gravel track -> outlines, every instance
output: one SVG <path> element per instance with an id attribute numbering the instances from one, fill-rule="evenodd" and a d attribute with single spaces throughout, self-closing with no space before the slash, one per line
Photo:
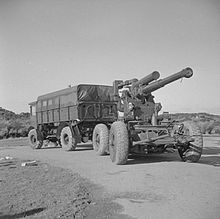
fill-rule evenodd
<path id="1" fill-rule="evenodd" d="M 87 179 L 89 183 L 87 186 L 88 191 L 92 194 L 92 206 L 90 203 L 85 211 L 87 218 L 220 218 L 220 142 L 220 137 L 211 137 L 209 138 L 204 138 L 204 148 L 202 157 L 198 163 L 187 163 L 181 162 L 177 153 L 155 155 L 139 158 L 129 157 L 127 165 L 117 166 L 111 162 L 109 156 L 97 156 L 93 150 L 91 144 L 84 144 L 79 146 L 76 151 L 68 152 L 63 151 L 59 148 L 50 148 L 37 150 L 33 150 L 27 146 L 16 147 L 15 145 L 26 145 L 26 143 L 19 143 L 10 144 L 0 140 L 0 153 L 2 157 L 7 155 L 21 159 L 35 159 L 49 164 L 53 166 L 65 168 L 77 173 L 82 177 Z"/>

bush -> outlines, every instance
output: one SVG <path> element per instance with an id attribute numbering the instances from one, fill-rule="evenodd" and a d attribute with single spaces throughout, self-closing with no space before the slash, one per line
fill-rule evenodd
<path id="1" fill-rule="evenodd" d="M 214 123 L 214 121 L 213 121 L 209 122 L 209 123 L 207 127 L 206 132 L 209 134 L 211 134 L 215 126 Z"/>
<path id="2" fill-rule="evenodd" d="M 198 126 L 200 127 L 202 134 L 205 134 L 208 126 L 208 122 L 200 122 L 202 121 L 198 122 Z"/>
<path id="3" fill-rule="evenodd" d="M 12 137 L 26 137 L 28 134 L 28 128 L 30 123 L 29 119 L 22 119 L 18 118 L 14 119 L 14 118 L 10 120 L 0 120 L 0 139 Z"/>
<path id="4" fill-rule="evenodd" d="M 200 128 L 202 133 L 205 134 L 207 133 L 210 134 L 212 133 L 215 126 L 215 122 L 213 121 L 201 121 L 197 122 L 197 123 Z"/>
<path id="5" fill-rule="evenodd" d="M 3 128 L 1 129 L 0 130 L 0 139 L 6 138 L 8 133 L 8 132 L 7 128 Z"/>
<path id="6" fill-rule="evenodd" d="M 214 133 L 219 134 L 220 134 L 220 126 L 217 126 L 213 129 Z"/>

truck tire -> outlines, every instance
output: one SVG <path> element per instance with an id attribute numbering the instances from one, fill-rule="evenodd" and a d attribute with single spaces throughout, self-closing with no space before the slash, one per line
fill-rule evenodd
<path id="1" fill-rule="evenodd" d="M 124 164 L 127 162 L 129 147 L 129 143 L 127 127 L 126 127 L 125 123 L 124 123 L 120 121 L 117 121 L 113 123 L 110 130 L 109 141 L 109 147 L 110 157 L 113 163 L 120 165 Z"/>
<path id="2" fill-rule="evenodd" d="M 200 129 L 195 123 L 191 122 L 183 122 L 185 128 L 184 132 L 186 132 L 183 134 L 191 136 L 194 140 L 194 142 L 190 142 L 188 147 L 184 149 L 179 149 L 178 151 L 181 158 L 184 162 L 198 162 L 201 156 L 203 147 L 203 139 L 202 134 Z"/>
<path id="3" fill-rule="evenodd" d="M 28 137 L 29 143 L 32 149 L 39 149 L 41 148 L 43 144 L 43 140 L 39 140 L 39 136 L 38 136 L 39 134 L 36 129 L 31 129 L 28 134 Z"/>
<path id="4" fill-rule="evenodd" d="M 75 150 L 76 146 L 76 142 L 75 138 L 74 138 L 71 130 L 69 126 L 67 126 L 63 128 L 61 132 L 60 139 L 62 148 L 66 151 L 71 151 Z"/>
<path id="5" fill-rule="evenodd" d="M 93 139 L 92 137 L 93 144 L 93 148 L 97 154 L 101 156 L 101 155 L 105 155 L 107 150 L 108 150 L 109 133 L 109 131 L 106 125 L 104 124 L 99 124 L 95 126 L 93 133 Z"/>

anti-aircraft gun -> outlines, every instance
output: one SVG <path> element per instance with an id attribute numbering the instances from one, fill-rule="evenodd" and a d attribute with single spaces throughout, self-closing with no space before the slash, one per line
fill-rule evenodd
<path id="1" fill-rule="evenodd" d="M 119 164 L 124 164 L 127 162 L 128 154 L 138 154 L 161 153 L 175 149 L 178 149 L 180 156 L 183 161 L 197 162 L 201 157 L 203 142 L 201 131 L 196 125 L 191 122 L 180 122 L 170 120 L 168 116 L 158 115 L 158 113 L 162 107 L 160 103 L 155 103 L 153 94 L 151 93 L 179 79 L 192 77 L 193 73 L 192 68 L 187 68 L 163 79 L 159 79 L 160 73 L 156 71 L 139 80 L 135 79 L 123 81 L 119 80 L 114 81 L 113 85 L 114 95 L 114 99 L 117 103 L 117 107 L 119 115 L 119 120 L 115 122 L 111 125 L 109 137 L 109 143 L 107 151 L 109 151 L 112 162 Z M 93 138 L 93 144 L 96 144 L 96 140 L 105 139 L 101 132 L 96 135 L 96 130 L 95 128 Z M 102 143 L 98 145 L 102 148 Z"/>
<path id="2" fill-rule="evenodd" d="M 152 125 L 157 125 L 157 121 L 155 120 L 159 111 L 160 111 L 162 107 L 160 103 L 155 104 L 154 100 L 153 92 L 170 83 L 179 79 L 184 78 L 188 78 L 192 77 L 193 73 L 192 69 L 186 68 L 179 72 L 167 77 L 163 79 L 159 79 L 160 75 L 159 72 L 155 71 L 152 73 L 139 80 L 135 79 L 124 81 L 124 82 L 119 80 L 115 81 L 113 85 L 114 89 L 114 95 L 115 99 L 118 103 L 118 110 L 124 113 L 124 118 L 127 122 L 127 120 L 138 120 L 147 121 L 151 120 Z"/>

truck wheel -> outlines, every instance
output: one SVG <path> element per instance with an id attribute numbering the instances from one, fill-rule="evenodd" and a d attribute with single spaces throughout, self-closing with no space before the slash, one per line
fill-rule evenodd
<path id="1" fill-rule="evenodd" d="M 120 121 L 117 121 L 113 123 L 110 130 L 109 141 L 109 147 L 110 157 L 112 161 L 113 162 L 118 165 L 121 165 L 126 163 L 127 162 L 129 146 L 128 132 L 125 123 L 124 123 Z"/>
<path id="2" fill-rule="evenodd" d="M 106 154 L 106 152 L 108 148 L 109 132 L 107 126 L 104 124 L 99 124 L 95 126 L 93 133 L 93 148 L 96 152 L 98 155 L 102 155 Z"/>
<path id="3" fill-rule="evenodd" d="M 198 162 L 198 161 L 200 158 L 202 153 L 203 143 L 203 139 L 202 134 L 200 129 L 195 123 L 191 122 L 183 122 L 185 128 L 184 133 L 186 135 L 187 135 L 191 136 L 194 140 L 194 142 L 190 142 L 188 147 L 184 149 L 179 149 L 178 151 L 181 158 L 184 162 Z"/>
<path id="4" fill-rule="evenodd" d="M 66 151 L 70 151 L 75 150 L 76 146 L 76 142 L 75 138 L 74 138 L 71 130 L 69 126 L 67 126 L 63 128 L 61 132 L 60 139 L 62 148 Z"/>
<path id="5" fill-rule="evenodd" d="M 31 129 L 28 134 L 28 138 L 30 146 L 34 149 L 39 149 L 41 148 L 43 144 L 43 140 L 38 140 L 39 134 L 36 129 Z"/>

